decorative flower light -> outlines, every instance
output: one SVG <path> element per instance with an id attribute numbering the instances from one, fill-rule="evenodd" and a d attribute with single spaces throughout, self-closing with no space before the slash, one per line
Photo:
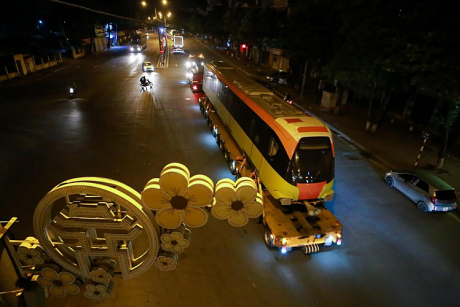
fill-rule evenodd
<path id="1" fill-rule="evenodd" d="M 161 173 L 160 178 L 155 178 L 149 181 L 142 193 L 142 201 L 150 208 L 156 211 L 156 219 L 160 226 L 167 229 L 173 229 L 177 228 L 183 223 L 190 227 L 201 227 L 207 222 L 208 213 L 202 208 L 211 204 L 213 199 L 213 183 L 211 179 L 203 175 L 196 175 L 190 178 L 190 174 L 187 167 L 178 163 L 172 163 L 165 166 Z"/>
<path id="2" fill-rule="evenodd" d="M 103 266 L 99 266 L 98 268 L 95 268 L 90 272 L 91 278 L 93 281 L 103 283 L 107 283 L 111 280 L 112 276 L 108 271 L 109 271 L 107 267 Z"/>
<path id="3" fill-rule="evenodd" d="M 96 302 L 101 302 L 102 300 L 110 298 L 113 288 L 114 283 L 112 282 L 110 283 L 109 283 L 107 287 L 103 285 L 99 285 L 89 284 L 85 286 L 85 289 L 84 296 Z"/>
<path id="4" fill-rule="evenodd" d="M 80 292 L 80 288 L 74 284 L 75 280 L 75 276 L 68 272 L 61 272 L 59 273 L 53 269 L 49 268 L 44 268 L 41 272 L 42 276 L 37 279 L 39 284 L 45 287 L 49 287 L 49 290 L 52 295 L 60 298 L 65 297 L 67 293 L 72 294 L 76 294 Z"/>
<path id="5" fill-rule="evenodd" d="M 211 212 L 213 216 L 219 219 L 227 219 L 230 225 L 237 227 L 243 226 L 247 224 L 250 218 L 255 218 L 261 215 L 263 211 L 263 201 L 260 195 L 257 191 L 257 187 L 254 181 L 248 177 L 242 177 L 235 182 L 230 179 L 222 179 L 216 184 L 215 197 L 214 203 Z"/>
<path id="6" fill-rule="evenodd" d="M 182 253 L 185 248 L 189 246 L 190 242 L 188 238 L 187 240 L 181 232 L 174 231 L 176 232 L 162 234 L 160 239 L 161 241 L 161 247 L 163 250 L 177 254 Z M 185 230 L 189 232 L 190 234 L 190 230 Z"/>
<path id="7" fill-rule="evenodd" d="M 27 265 L 32 265 L 34 266 L 38 264 L 42 264 L 44 263 L 44 259 L 42 258 L 43 250 L 40 245 L 32 242 L 38 241 L 34 238 L 32 237 L 28 237 L 25 241 L 25 242 L 21 243 L 19 247 L 18 246 L 17 256 L 21 261 Z"/>
<path id="8" fill-rule="evenodd" d="M 160 270 L 165 271 L 173 270 L 176 268 L 177 264 L 177 262 L 176 257 L 164 256 L 159 256 L 155 261 L 154 263 Z"/>

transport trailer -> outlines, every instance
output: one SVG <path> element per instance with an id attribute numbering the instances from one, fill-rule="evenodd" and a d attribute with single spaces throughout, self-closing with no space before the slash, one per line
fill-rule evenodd
<path id="1" fill-rule="evenodd" d="M 258 184 L 263 200 L 263 214 L 260 220 L 266 228 L 264 236 L 265 243 L 269 249 L 278 248 L 281 253 L 286 253 L 298 247 L 304 254 L 312 254 L 320 251 L 320 247 L 326 247 L 342 244 L 342 225 L 326 207 L 323 200 L 311 201 L 305 201 L 287 206 L 283 205 L 266 190 L 262 190 L 263 183 L 258 176 L 258 172 L 250 160 L 235 140 L 217 113 L 208 97 L 204 96 L 199 99 L 200 109 L 219 147 L 222 152 L 232 174 L 238 177 L 244 176 L 253 178 Z"/>
<path id="2" fill-rule="evenodd" d="M 265 190 L 263 197 L 264 202 L 263 223 L 266 227 L 264 238 L 265 243 L 268 248 L 279 248 L 282 254 L 290 251 L 294 248 L 300 248 L 304 254 L 309 254 L 318 252 L 321 246 L 329 247 L 329 246 L 342 244 L 342 225 L 329 210 L 327 210 L 322 201 L 313 205 L 305 201 L 303 205 L 298 204 L 287 206 L 283 206 Z"/>

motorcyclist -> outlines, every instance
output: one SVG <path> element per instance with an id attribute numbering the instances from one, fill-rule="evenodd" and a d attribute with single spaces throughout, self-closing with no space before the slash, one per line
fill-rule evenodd
<path id="1" fill-rule="evenodd" d="M 73 83 L 69 86 L 68 91 L 70 95 L 71 96 L 75 95 L 76 91 L 77 87 L 76 89 L 76 85 L 77 84 Z"/>
<path id="2" fill-rule="evenodd" d="M 149 79 L 148 79 L 144 76 L 142 76 L 140 80 L 140 82 L 142 90 L 143 92 L 146 88 L 146 87 L 150 86 L 150 88 L 152 88 L 152 84 Z"/>

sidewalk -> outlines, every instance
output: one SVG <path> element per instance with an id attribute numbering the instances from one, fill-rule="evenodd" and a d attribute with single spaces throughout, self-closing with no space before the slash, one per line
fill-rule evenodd
<path id="1" fill-rule="evenodd" d="M 356 146 L 368 155 L 382 164 L 388 169 L 413 168 L 423 142 L 422 131 L 416 127 L 410 132 L 409 124 L 401 121 L 393 121 L 387 116 L 374 135 L 365 131 L 367 110 L 348 104 L 343 114 L 336 115 L 332 112 L 324 112 L 319 109 L 321 97 L 313 91 L 306 90 L 303 100 L 300 96 L 300 92 L 275 83 L 270 83 L 274 92 L 282 97 L 288 91 L 295 104 L 307 113 L 320 119 L 328 125 L 330 129 Z M 428 170 L 445 181 L 456 189 L 456 191 L 460 191 L 460 157 L 454 155 L 448 151 L 441 170 L 434 169 L 437 163 L 437 147 L 430 138 L 426 145 L 419 163 L 418 168 Z M 228 55 L 226 51 L 213 50 L 217 53 L 252 77 L 263 79 L 266 73 L 276 72 L 276 70 L 268 67 L 258 68 L 256 63 L 252 61 L 247 64 Z"/>

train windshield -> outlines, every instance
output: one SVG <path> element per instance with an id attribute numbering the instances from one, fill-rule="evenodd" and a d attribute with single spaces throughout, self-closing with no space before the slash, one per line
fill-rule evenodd
<path id="1" fill-rule="evenodd" d="M 294 154 L 289 167 L 288 176 L 292 184 L 301 183 L 314 183 L 327 181 L 328 182 L 332 180 L 334 175 L 334 159 L 332 149 L 332 145 L 329 137 L 307 137 L 301 139 Z"/>

